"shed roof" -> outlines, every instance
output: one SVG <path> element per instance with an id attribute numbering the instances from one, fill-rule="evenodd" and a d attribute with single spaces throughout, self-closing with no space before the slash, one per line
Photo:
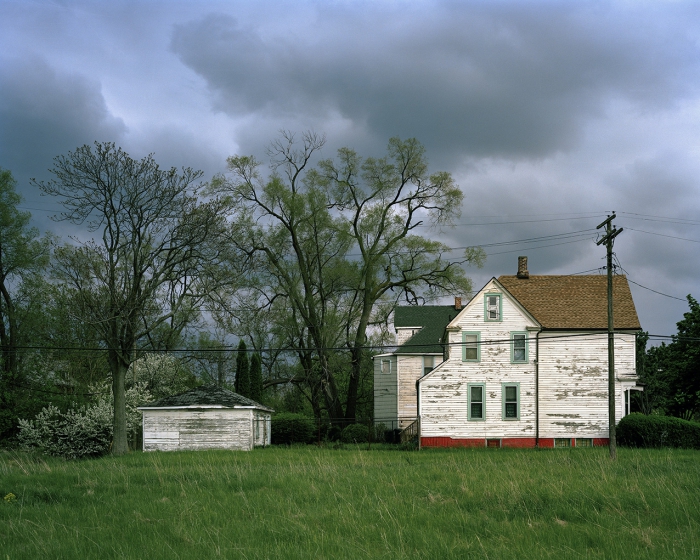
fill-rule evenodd
<path id="1" fill-rule="evenodd" d="M 208 406 L 222 406 L 227 408 L 242 407 L 252 407 L 271 412 L 273 410 L 252 400 L 234 392 L 216 385 L 203 385 L 179 394 L 163 398 L 138 408 L 194 407 L 199 405 Z"/>
<path id="2" fill-rule="evenodd" d="M 532 315 L 546 329 L 607 329 L 607 277 L 602 275 L 572 276 L 532 275 L 528 278 L 522 280 L 516 276 L 502 276 L 497 279 Z M 624 275 L 613 277 L 613 288 L 614 328 L 636 330 L 641 329 L 627 279 Z"/>
<path id="3" fill-rule="evenodd" d="M 396 349 L 396 354 L 409 354 L 442 353 L 444 349 L 442 343 L 445 328 L 458 313 L 454 306 L 414 306 L 396 307 L 394 313 L 394 328 L 409 327 L 422 327 L 419 331 Z"/>

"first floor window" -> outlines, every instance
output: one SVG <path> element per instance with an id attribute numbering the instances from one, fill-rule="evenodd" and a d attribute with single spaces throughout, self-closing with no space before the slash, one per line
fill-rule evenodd
<path id="1" fill-rule="evenodd" d="M 484 406 L 485 388 L 483 384 L 468 385 L 468 392 L 469 400 L 468 404 L 469 410 L 469 420 L 483 420 L 485 411 Z"/>
<path id="2" fill-rule="evenodd" d="M 503 419 L 508 420 L 515 420 L 519 419 L 519 384 L 505 384 L 502 386 L 503 396 Z"/>

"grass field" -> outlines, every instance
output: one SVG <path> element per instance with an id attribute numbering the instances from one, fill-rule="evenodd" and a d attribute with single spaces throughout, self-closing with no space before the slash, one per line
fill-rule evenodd
<path id="1" fill-rule="evenodd" d="M 327 449 L 312 447 L 270 448 L 248 452 L 134 453 L 122 458 L 70 461 L 13 453 L 0 453 L 0 498 L 11 492 L 17 497 L 0 501 L 0 560 L 28 558 L 84 559 L 91 558 L 249 558 L 433 558 L 700 558 L 700 451 L 620 449 L 617 463 L 610 462 L 605 449 L 535 450 L 423 450 L 419 452 L 361 448 Z"/>

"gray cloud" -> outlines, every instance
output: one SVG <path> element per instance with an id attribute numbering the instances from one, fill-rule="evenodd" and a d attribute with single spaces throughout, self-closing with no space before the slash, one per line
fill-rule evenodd
<path id="1" fill-rule="evenodd" d="M 304 35 L 304 29 L 275 36 L 220 12 L 174 28 L 171 48 L 187 66 L 206 79 L 214 95 L 214 107 L 231 114 L 252 113 L 282 117 L 293 115 L 299 121 L 335 112 L 366 127 L 371 135 L 384 139 L 394 135 L 419 137 L 441 159 L 456 155 L 516 157 L 539 157 L 577 145 L 582 121 L 602 114 L 609 97 L 624 97 L 646 107 L 665 107 L 698 85 L 680 81 L 681 73 L 697 68 L 697 48 L 680 33 L 671 38 L 649 12 L 627 13 L 596 3 L 557 4 L 548 2 L 524 5 L 517 3 L 438 4 L 419 15 L 403 7 L 390 10 L 365 6 L 366 10 L 320 9 L 314 34 Z"/>
<path id="2" fill-rule="evenodd" d="M 586 1 L 433 1 L 391 2 L 254 0 L 185 2 L 143 1 L 113 3 L 0 0 L 4 17 L 0 21 L 0 163 L 13 171 L 31 206 L 58 209 L 57 201 L 45 199 L 31 204 L 37 193 L 26 190 L 29 176 L 44 178 L 53 157 L 95 140 L 113 140 L 137 158 L 153 151 L 160 164 L 204 168 L 207 177 L 225 169 L 225 155 L 250 152 L 264 159 L 265 147 L 280 129 L 326 132 L 328 143 L 320 156 L 331 157 L 339 146 L 350 146 L 363 155 L 383 155 L 389 136 L 416 137 L 425 144 L 432 169 L 451 171 L 466 194 L 461 223 L 511 222 L 485 226 L 459 225 L 438 235 L 450 246 L 485 244 L 594 228 L 608 210 L 619 211 L 618 224 L 627 228 L 615 246 L 622 266 L 642 285 L 679 297 L 696 290 L 700 271 L 700 244 L 636 232 L 632 229 L 700 240 L 700 226 L 635 219 L 632 213 L 693 219 L 700 214 L 698 123 L 700 4 L 691 0 L 670 2 Z M 572 273 L 603 266 L 604 250 L 590 241 L 540 248 L 530 244 L 492 248 L 485 269 L 470 272 L 479 287 L 491 276 L 514 273 L 518 254 L 529 255 L 532 274 Z M 643 326 L 658 333 L 673 332 L 687 305 L 632 286 Z M 66 224 L 52 224 L 52 229 L 64 236 L 70 233 Z M 582 212 L 596 215 L 578 220 Z"/>
<path id="3" fill-rule="evenodd" d="M 112 115 L 108 110 L 98 82 L 78 73 L 64 73 L 55 70 L 39 57 L 32 57 L 24 60 L 5 61 L 0 74 L 0 152 L 3 160 L 0 164 L 9 167 L 22 186 L 30 175 L 42 176 L 44 169 L 37 169 L 37 162 L 49 165 L 53 157 L 86 143 L 105 140 L 118 141 L 127 130 L 122 120 Z M 35 193 L 25 191 L 30 199 Z"/>

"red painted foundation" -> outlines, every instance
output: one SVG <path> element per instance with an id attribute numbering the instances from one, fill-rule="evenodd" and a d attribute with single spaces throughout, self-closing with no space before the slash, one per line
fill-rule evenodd
<path id="1" fill-rule="evenodd" d="M 538 447 L 536 438 L 481 438 L 475 439 L 443 437 L 421 437 L 421 447 L 464 447 L 468 448 L 495 447 L 494 442 L 500 440 L 500 447 L 515 448 L 554 448 L 554 438 L 540 438 Z M 610 441 L 606 438 L 594 438 L 593 443 L 594 447 L 607 446 Z M 571 446 L 575 448 L 575 439 L 572 437 Z"/>

